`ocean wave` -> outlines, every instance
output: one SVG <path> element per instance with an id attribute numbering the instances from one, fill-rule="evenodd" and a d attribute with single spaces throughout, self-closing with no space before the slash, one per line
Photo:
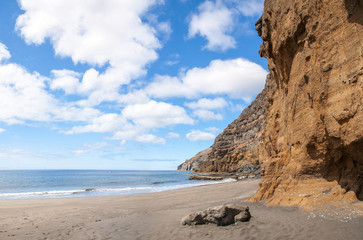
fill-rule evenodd
<path id="1" fill-rule="evenodd" d="M 175 185 L 165 186 L 146 186 L 134 187 L 112 188 L 90 188 L 75 190 L 68 190 L 46 191 L 31 192 L 11 193 L 0 193 L 0 199 L 18 199 L 41 198 L 54 198 L 61 197 L 84 196 L 90 196 L 113 195 L 120 195 L 136 193 L 160 192 L 164 191 L 173 190 L 198 186 L 215 184 L 232 182 L 237 181 L 234 179 L 226 179 L 219 181 L 202 181 L 195 183 L 187 183 Z M 152 185 L 160 185 L 166 182 L 153 182 Z"/>

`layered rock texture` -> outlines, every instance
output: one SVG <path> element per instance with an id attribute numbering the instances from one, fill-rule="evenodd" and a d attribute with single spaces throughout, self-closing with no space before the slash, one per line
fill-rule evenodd
<path id="1" fill-rule="evenodd" d="M 260 51 L 260 55 L 267 58 L 273 81 L 268 96 L 264 144 L 259 158 L 263 161 L 261 174 L 263 178 L 258 191 L 250 200 L 255 201 L 267 199 L 269 204 L 290 205 L 297 205 L 310 209 L 315 209 L 327 204 L 333 204 L 352 202 L 360 206 L 363 198 L 363 0 L 357 0 L 266 0 L 264 12 L 256 27 L 263 41 Z"/>

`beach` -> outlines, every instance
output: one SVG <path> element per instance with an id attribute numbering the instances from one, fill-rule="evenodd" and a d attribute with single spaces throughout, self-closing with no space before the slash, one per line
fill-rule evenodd
<path id="1" fill-rule="evenodd" d="M 347 222 L 343 222 L 337 219 L 329 220 L 295 208 L 273 207 L 268 207 L 261 203 L 244 203 L 243 200 L 255 193 L 259 180 L 250 180 L 204 186 L 161 192 L 136 194 L 117 196 L 85 197 L 42 199 L 0 200 L 0 239 L 156 239 L 275 239 L 361 239 L 363 218 L 355 218 Z M 180 223 L 181 218 L 193 212 L 214 206 L 229 203 L 240 203 L 249 207 L 252 217 L 249 222 L 223 227 L 219 227 L 215 225 L 183 226 Z"/>

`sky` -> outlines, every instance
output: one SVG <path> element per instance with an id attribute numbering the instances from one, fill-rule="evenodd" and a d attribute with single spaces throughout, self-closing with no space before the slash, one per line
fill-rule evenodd
<path id="1" fill-rule="evenodd" d="M 261 40 L 254 29 L 254 24 L 262 14 L 264 0 L 78 0 L 0 0 L 0 169 L 109 169 L 138 170 L 174 170 L 180 164 L 200 151 L 212 145 L 216 136 L 242 112 L 263 88 L 267 72 L 267 61 L 258 55 Z"/>

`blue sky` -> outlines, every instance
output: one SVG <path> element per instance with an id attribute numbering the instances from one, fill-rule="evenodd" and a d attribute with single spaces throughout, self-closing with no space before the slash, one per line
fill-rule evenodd
<path id="1" fill-rule="evenodd" d="M 175 169 L 180 163 L 213 144 L 214 139 L 255 97 L 263 88 L 267 71 L 267 62 L 257 54 L 261 41 L 254 29 L 254 24 L 263 12 L 263 0 L 219 0 L 215 1 L 175 0 L 135 0 L 131 1 L 107 0 L 7 0 L 0 2 L 0 169 L 137 169 L 160 170 Z"/>

